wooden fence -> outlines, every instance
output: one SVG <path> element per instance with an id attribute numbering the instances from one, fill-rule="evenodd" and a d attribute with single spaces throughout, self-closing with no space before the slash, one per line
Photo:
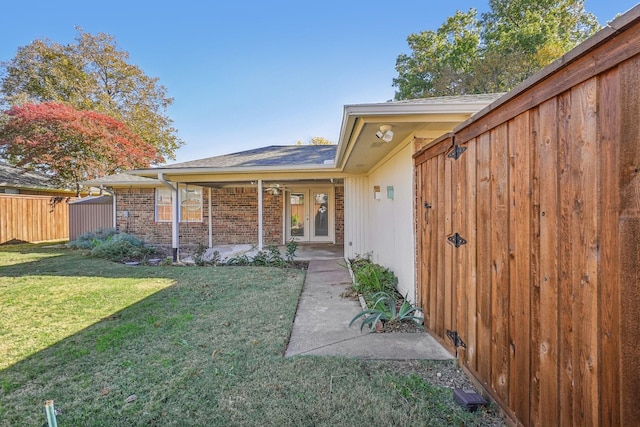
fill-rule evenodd
<path id="1" fill-rule="evenodd" d="M 68 198 L 58 197 L 59 203 L 53 203 L 56 198 L 55 196 L 29 195 L 20 195 L 0 194 L 0 244 L 12 241 L 39 242 L 65 240 L 69 239 L 69 217 Z"/>
<path id="2" fill-rule="evenodd" d="M 514 423 L 529 426 L 632 426 L 640 421 L 640 367 L 636 345 L 640 340 L 640 12 L 639 7 L 615 22 L 608 31 L 545 74 L 414 156 L 415 165 L 419 300 L 425 312 L 425 326 L 453 352 L 457 352 L 460 363 L 501 406 Z"/>

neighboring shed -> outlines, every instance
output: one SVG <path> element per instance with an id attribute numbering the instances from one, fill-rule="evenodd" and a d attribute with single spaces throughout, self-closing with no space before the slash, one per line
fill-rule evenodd
<path id="1" fill-rule="evenodd" d="M 114 228 L 113 196 L 91 196 L 76 200 L 69 203 L 69 240 L 72 241 L 82 234 L 95 231 L 99 229 Z"/>
<path id="2" fill-rule="evenodd" d="M 640 341 L 640 64 L 640 5 L 618 18 L 592 38 L 442 138 L 415 155 L 417 250 L 419 301 L 424 310 L 426 327 L 457 355 L 461 363 L 519 426 L 637 426 L 640 419 L 640 367 L 635 343 Z"/>

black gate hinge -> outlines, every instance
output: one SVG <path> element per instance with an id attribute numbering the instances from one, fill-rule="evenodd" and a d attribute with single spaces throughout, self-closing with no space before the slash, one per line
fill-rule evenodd
<path id="1" fill-rule="evenodd" d="M 452 150 L 447 156 L 447 157 L 452 158 L 456 160 L 460 158 L 460 157 L 467 149 L 467 147 L 465 147 L 458 145 L 454 145 Z"/>
<path id="2" fill-rule="evenodd" d="M 456 232 L 454 235 L 448 237 L 448 241 L 454 245 L 457 248 L 467 243 L 466 239 L 463 238 L 460 234 Z"/>
<path id="3" fill-rule="evenodd" d="M 452 340 L 454 347 L 459 347 L 466 348 L 466 345 L 456 330 L 447 330 L 446 333 L 448 337 Z"/>

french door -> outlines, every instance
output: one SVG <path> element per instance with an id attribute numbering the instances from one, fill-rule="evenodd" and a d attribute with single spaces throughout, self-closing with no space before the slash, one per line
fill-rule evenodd
<path id="1" fill-rule="evenodd" d="M 329 187 L 324 188 L 292 188 L 287 194 L 286 224 L 287 240 L 293 239 L 302 242 L 333 242 L 334 236 L 334 214 L 333 199 L 334 197 L 333 188 Z"/>

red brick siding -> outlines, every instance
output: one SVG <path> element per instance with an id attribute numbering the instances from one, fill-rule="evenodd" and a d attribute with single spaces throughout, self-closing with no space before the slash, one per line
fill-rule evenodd
<path id="1" fill-rule="evenodd" d="M 212 223 L 214 244 L 258 244 L 258 204 L 256 188 L 235 187 L 237 188 L 212 189 Z M 171 245 L 171 222 L 155 222 L 155 189 L 117 189 L 116 194 L 117 218 L 117 229 L 136 236 L 154 244 Z M 283 244 L 283 194 L 275 195 L 265 193 L 263 197 L 263 244 Z M 203 188 L 203 221 L 196 223 L 180 222 L 180 246 L 201 244 L 208 245 L 208 189 Z M 344 243 L 344 187 L 335 187 L 335 217 L 335 237 L 337 243 Z M 128 211 L 128 218 L 123 214 Z"/>
<path id="2" fill-rule="evenodd" d="M 171 245 L 171 222 L 155 222 L 155 189 L 130 188 L 116 191 L 116 205 L 117 209 L 116 224 L 119 231 L 134 235 L 148 242 L 163 245 Z M 194 245 L 201 244 L 208 245 L 208 194 L 205 188 L 203 192 L 203 222 L 181 222 L 179 226 L 180 245 Z M 126 211 L 129 216 L 124 216 Z"/>
<path id="3" fill-rule="evenodd" d="M 213 239 L 216 244 L 241 244 L 245 243 L 258 244 L 258 204 L 256 188 L 225 188 L 223 189 L 212 189 Z M 276 195 L 265 193 L 263 197 L 263 244 L 282 244 L 283 198 L 282 194 Z"/>

